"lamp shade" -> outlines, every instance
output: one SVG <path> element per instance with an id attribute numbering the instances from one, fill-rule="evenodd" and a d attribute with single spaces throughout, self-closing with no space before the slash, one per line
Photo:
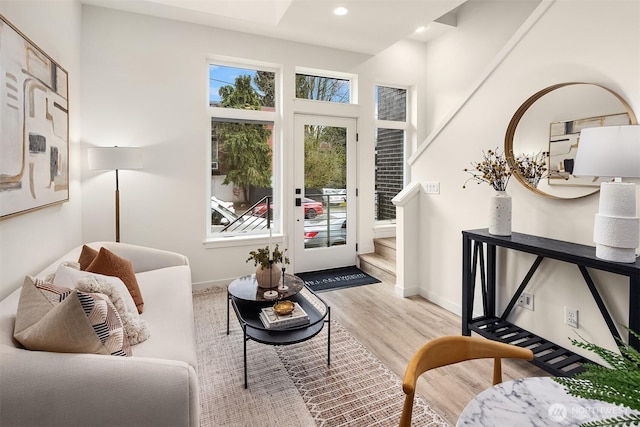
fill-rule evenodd
<path id="1" fill-rule="evenodd" d="M 581 131 L 573 172 L 573 176 L 613 177 L 618 178 L 640 178 L 640 126 L 636 125 L 626 126 L 607 126 L 586 128 Z"/>
<path id="2" fill-rule="evenodd" d="M 88 170 L 108 170 L 131 169 L 141 169 L 143 165 L 142 149 L 130 147 L 114 147 L 93 147 L 88 149 Z"/>

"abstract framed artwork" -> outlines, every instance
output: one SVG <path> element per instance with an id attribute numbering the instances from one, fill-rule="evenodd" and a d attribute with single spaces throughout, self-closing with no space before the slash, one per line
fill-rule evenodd
<path id="1" fill-rule="evenodd" d="M 0 220 L 69 201 L 69 120 L 68 97 L 68 73 L 0 14 Z"/>

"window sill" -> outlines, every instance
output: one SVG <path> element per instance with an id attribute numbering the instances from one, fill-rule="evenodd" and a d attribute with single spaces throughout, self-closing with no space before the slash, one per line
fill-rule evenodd
<path id="1" fill-rule="evenodd" d="M 281 244 L 284 240 L 284 236 L 280 234 L 276 235 L 274 234 L 271 238 L 267 235 L 230 236 L 228 237 L 208 237 L 203 243 L 204 249 L 215 249 L 233 247 L 253 246 L 260 245 L 268 246 L 270 241 L 274 244 Z"/>

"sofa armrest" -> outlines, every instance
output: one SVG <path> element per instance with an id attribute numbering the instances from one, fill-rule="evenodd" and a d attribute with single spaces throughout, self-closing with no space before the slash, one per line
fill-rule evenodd
<path id="1" fill-rule="evenodd" d="M 108 356 L 88 354 L 70 354 L 30 351 L 3 347 L 0 356 L 0 425 L 13 426 L 26 426 L 41 425 L 43 421 L 49 426 L 89 425 L 94 426 L 199 426 L 199 399 L 196 373 L 192 367 L 183 362 L 145 358 Z"/>
<path id="2" fill-rule="evenodd" d="M 98 249 L 103 246 L 118 255 L 132 262 L 136 274 L 137 273 L 154 270 L 163 268 L 184 265 L 189 265 L 188 258 L 181 254 L 174 252 L 147 247 L 117 242 L 94 242 L 87 245 L 93 248 Z"/>

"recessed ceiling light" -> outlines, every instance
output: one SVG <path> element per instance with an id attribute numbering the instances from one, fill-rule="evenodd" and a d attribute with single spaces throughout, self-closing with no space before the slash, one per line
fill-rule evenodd
<path id="1" fill-rule="evenodd" d="M 335 15 L 340 16 L 346 15 L 348 13 L 348 9 L 345 7 L 340 6 L 340 7 L 335 8 L 333 12 Z"/>
<path id="2" fill-rule="evenodd" d="M 421 33 L 426 31 L 426 27 L 425 26 L 421 26 L 419 27 L 414 31 L 417 33 Z"/>

